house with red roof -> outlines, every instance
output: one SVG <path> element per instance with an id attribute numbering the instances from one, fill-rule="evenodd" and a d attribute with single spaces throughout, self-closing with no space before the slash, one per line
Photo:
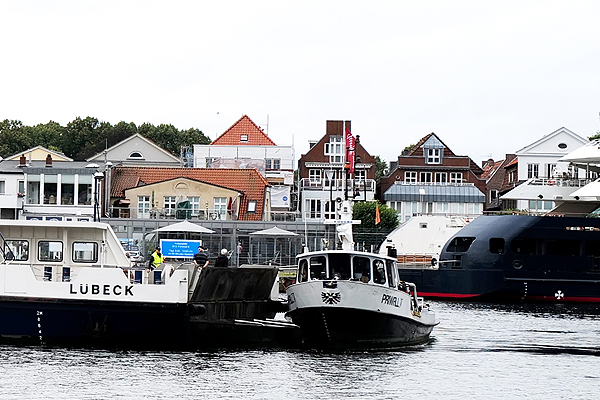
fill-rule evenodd
<path id="1" fill-rule="evenodd" d="M 506 154 L 505 159 L 497 161 L 490 159 L 482 163 L 484 172 L 481 176 L 486 182 L 486 203 L 484 207 L 485 211 L 496 211 L 504 209 L 502 200 L 500 196 L 505 192 L 508 183 L 507 170 L 507 166 L 516 164 L 517 158 L 515 154 Z"/>
<path id="2" fill-rule="evenodd" d="M 271 207 L 273 211 L 289 211 L 292 205 L 291 198 L 294 181 L 294 146 L 280 146 L 271 140 L 262 128 L 251 120 L 247 115 L 244 115 L 209 145 L 193 145 L 194 160 L 193 167 L 198 168 L 222 168 L 255 169 L 259 171 L 271 186 L 271 196 L 272 202 Z"/>
<path id="3" fill-rule="evenodd" d="M 165 217 L 256 221 L 269 220 L 271 208 L 270 186 L 266 180 L 256 169 L 200 168 L 118 167 L 112 169 L 112 181 L 110 199 L 113 217 L 138 218 L 165 218 Z"/>

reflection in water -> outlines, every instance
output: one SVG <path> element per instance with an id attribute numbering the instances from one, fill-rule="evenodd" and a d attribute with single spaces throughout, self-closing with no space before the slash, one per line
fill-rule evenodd
<path id="1" fill-rule="evenodd" d="M 441 322 L 433 331 L 432 340 L 427 344 L 388 351 L 354 351 L 350 352 L 257 350 L 247 351 L 159 352 L 116 352 L 97 350 L 0 346 L 3 356 L 0 365 L 3 379 L 0 391 L 0 399 L 179 399 L 335 399 L 358 398 L 383 399 L 397 398 L 452 399 L 483 398 L 500 399 L 595 398 L 600 380 L 600 314 L 598 307 L 470 303 L 450 303 L 429 301 Z"/>

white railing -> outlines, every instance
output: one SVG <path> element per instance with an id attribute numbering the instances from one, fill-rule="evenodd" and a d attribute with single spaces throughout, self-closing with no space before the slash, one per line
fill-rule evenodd
<path id="1" fill-rule="evenodd" d="M 349 191 L 353 190 L 368 191 L 375 191 L 376 187 L 376 181 L 372 179 L 336 179 L 330 180 L 323 178 L 302 178 L 300 181 L 300 189 L 303 190 L 337 191 L 344 190 L 345 187 Z"/>

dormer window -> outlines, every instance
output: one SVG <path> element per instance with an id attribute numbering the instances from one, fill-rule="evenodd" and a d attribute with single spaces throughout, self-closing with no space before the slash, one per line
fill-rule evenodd
<path id="1" fill-rule="evenodd" d="M 426 163 L 429 164 L 439 164 L 441 163 L 441 159 L 442 149 L 438 148 L 427 148 L 426 150 L 425 148 L 426 159 Z"/>
<path id="2" fill-rule="evenodd" d="M 248 142 L 248 135 L 246 134 L 242 134 L 240 137 L 240 142 Z"/>
<path id="3" fill-rule="evenodd" d="M 140 152 L 136 151 L 135 151 L 131 153 L 130 154 L 128 158 L 133 159 L 142 159 L 144 158 L 142 154 Z"/>

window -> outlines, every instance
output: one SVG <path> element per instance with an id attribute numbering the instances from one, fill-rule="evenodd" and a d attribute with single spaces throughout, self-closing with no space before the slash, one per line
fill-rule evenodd
<path id="1" fill-rule="evenodd" d="M 447 173 L 443 172 L 436 172 L 435 175 L 435 182 L 438 183 L 446 183 L 447 181 Z"/>
<path id="2" fill-rule="evenodd" d="M 342 140 L 342 136 L 337 135 L 335 136 L 331 135 L 329 143 L 325 143 L 324 148 L 324 155 L 329 156 L 329 163 L 343 163 L 345 159 L 343 152 Z"/>
<path id="3" fill-rule="evenodd" d="M 144 158 L 142 154 L 140 152 L 136 151 L 135 151 L 131 153 L 130 154 L 128 158 L 138 159 L 142 159 Z"/>
<path id="4" fill-rule="evenodd" d="M 537 248 L 535 239 L 523 238 L 525 239 L 516 238 L 511 241 L 510 246 L 511 252 L 515 254 L 522 255 L 536 255 L 536 248 Z"/>
<path id="5" fill-rule="evenodd" d="M 248 208 L 247 212 L 250 213 L 255 213 L 256 211 L 256 201 L 248 201 Z"/>
<path id="6" fill-rule="evenodd" d="M 92 195 L 92 175 L 79 175 L 78 189 L 78 205 L 91 205 Z"/>
<path id="7" fill-rule="evenodd" d="M 498 197 L 498 190 L 493 190 L 493 189 L 489 191 L 489 202 L 492 203 L 496 201 Z"/>
<path id="8" fill-rule="evenodd" d="M 326 260 L 325 256 L 320 256 L 316 257 L 310 257 L 310 280 L 317 279 L 324 279 L 326 275 Z"/>
<path id="9" fill-rule="evenodd" d="M 405 173 L 405 182 L 408 183 L 417 183 L 417 172 L 412 171 L 408 171 L 406 172 Z"/>
<path id="10" fill-rule="evenodd" d="M 386 282 L 386 272 L 384 262 L 381 260 L 374 260 L 373 265 L 373 282 L 379 284 L 385 284 Z"/>
<path id="11" fill-rule="evenodd" d="M 329 255 L 329 272 L 328 279 L 349 280 L 351 276 L 350 259 L 350 254 L 333 254 L 333 253 Z"/>
<path id="12" fill-rule="evenodd" d="M 579 241 L 573 240 L 549 240 L 546 244 L 546 252 L 548 255 L 565 256 L 581 256 L 581 246 Z"/>
<path id="13" fill-rule="evenodd" d="M 315 169 L 310 169 L 309 172 L 309 180 L 311 183 L 315 183 L 319 184 L 321 181 L 321 170 Z"/>
<path id="14" fill-rule="evenodd" d="M 57 204 L 57 175 L 44 175 L 44 193 L 43 204 Z"/>
<path id="15" fill-rule="evenodd" d="M 432 173 L 430 172 L 421 172 L 419 181 L 425 183 L 431 183 L 432 181 Z"/>
<path id="16" fill-rule="evenodd" d="M 199 215 L 200 205 L 200 197 L 187 197 L 188 201 L 189 201 L 192 208 L 192 215 Z"/>
<path id="17" fill-rule="evenodd" d="M 27 174 L 27 204 L 40 204 L 39 196 L 40 198 L 40 180 L 41 178 L 39 174 Z"/>
<path id="18" fill-rule="evenodd" d="M 7 259 L 9 260 L 11 259 L 17 261 L 27 261 L 29 258 L 29 242 L 26 240 L 6 240 L 6 243 L 12 253 L 12 259 L 7 254 Z"/>
<path id="19" fill-rule="evenodd" d="M 516 171 L 514 170 L 512 170 L 508 172 L 508 182 L 511 183 L 516 181 Z"/>
<path id="20" fill-rule="evenodd" d="M 556 169 L 556 164 L 554 163 L 550 163 L 552 164 L 546 164 L 546 177 L 549 178 L 553 177 Z"/>
<path id="21" fill-rule="evenodd" d="M 75 175 L 66 175 L 62 174 L 61 177 L 61 205 L 74 205 L 75 181 Z"/>
<path id="22" fill-rule="evenodd" d="M 307 199 L 306 202 L 306 211 L 305 215 L 310 218 L 316 219 L 320 219 L 321 217 L 321 200 L 317 199 Z"/>
<path id="23" fill-rule="evenodd" d="M 353 279 L 362 281 L 366 283 L 370 281 L 370 260 L 365 257 L 353 257 Z"/>
<path id="24" fill-rule="evenodd" d="M 364 170 L 355 170 L 354 177 L 355 180 L 360 181 L 365 181 L 366 179 L 366 171 Z"/>
<path id="25" fill-rule="evenodd" d="M 298 282 L 306 282 L 308 279 L 308 263 L 306 259 L 302 259 L 299 263 L 297 276 Z"/>
<path id="26" fill-rule="evenodd" d="M 392 261 L 386 260 L 386 267 L 388 278 L 388 286 L 394 288 L 392 287 L 396 287 L 397 283 L 397 271 L 395 263 Z"/>
<path id="27" fill-rule="evenodd" d="M 240 137 L 240 142 L 248 142 L 249 138 L 248 140 L 248 135 L 246 134 L 242 134 Z"/>
<path id="28" fill-rule="evenodd" d="M 215 157 L 207 157 L 205 158 L 206 168 L 211 168 L 213 163 L 216 159 Z"/>
<path id="29" fill-rule="evenodd" d="M 429 164 L 439 164 L 441 163 L 441 159 L 442 149 L 440 148 L 427 148 L 426 150 L 425 148 L 426 154 L 426 163 Z"/>
<path id="30" fill-rule="evenodd" d="M 528 179 L 534 178 L 538 178 L 539 170 L 539 164 L 535 164 L 529 163 L 528 166 Z"/>
<path id="31" fill-rule="evenodd" d="M 280 159 L 272 159 L 268 158 L 266 159 L 265 160 L 265 168 L 268 170 L 280 170 Z"/>
<path id="32" fill-rule="evenodd" d="M 490 238 L 489 243 L 489 252 L 493 254 L 503 254 L 504 252 L 504 248 L 505 242 L 504 238 Z"/>
<path id="33" fill-rule="evenodd" d="M 214 206 L 215 212 L 223 216 L 226 214 L 227 210 L 227 197 L 215 197 L 214 200 Z M 248 211 L 251 212 L 250 209 L 250 203 L 249 201 L 248 207 Z M 254 207 L 255 209 L 255 204 Z"/>
<path id="34" fill-rule="evenodd" d="M 73 242 L 73 262 L 93 263 L 98 261 L 98 243 L 92 242 Z"/>
<path id="35" fill-rule="evenodd" d="M 450 183 L 454 183 L 454 184 L 458 183 L 462 183 L 462 173 L 458 172 L 451 172 L 450 175 Z"/>
<path id="36" fill-rule="evenodd" d="M 3 180 L 1 181 L 0 182 L 0 194 L 5 194 L 5 181 Z"/>
<path id="37" fill-rule="evenodd" d="M 176 202 L 176 196 L 164 196 L 164 201 L 163 205 L 165 215 L 175 216 Z"/>
<path id="38" fill-rule="evenodd" d="M 62 242 L 58 241 L 40 241 L 38 244 L 38 261 L 55 262 L 61 262 L 63 259 L 63 246 Z"/>
<path id="39" fill-rule="evenodd" d="M 150 216 L 150 196 L 138 196 L 138 218 L 149 218 Z"/>
<path id="40" fill-rule="evenodd" d="M 475 239 L 474 237 L 456 237 L 448 244 L 447 251 L 450 252 L 466 252 L 469 248 L 472 243 Z"/>

